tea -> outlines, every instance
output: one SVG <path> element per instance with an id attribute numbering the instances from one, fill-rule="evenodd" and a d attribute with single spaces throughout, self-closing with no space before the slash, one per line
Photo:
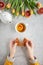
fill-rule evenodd
<path id="1" fill-rule="evenodd" d="M 24 32 L 26 28 L 25 24 L 21 23 L 17 24 L 17 27 L 16 27 L 19 32 Z"/>

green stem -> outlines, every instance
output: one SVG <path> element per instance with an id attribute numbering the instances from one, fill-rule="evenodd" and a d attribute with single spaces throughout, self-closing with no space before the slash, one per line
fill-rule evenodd
<path id="1" fill-rule="evenodd" d="M 16 10 L 18 13 L 20 9 L 19 4 L 16 9 Z"/>
<path id="2" fill-rule="evenodd" d="M 9 3 L 12 3 L 13 1 L 14 0 L 9 0 Z"/>
<path id="3" fill-rule="evenodd" d="M 24 1 L 20 6 L 21 8 L 24 4 Z"/>
<path id="4" fill-rule="evenodd" d="M 12 4 L 11 8 L 14 8 L 15 2 L 15 0 Z"/>

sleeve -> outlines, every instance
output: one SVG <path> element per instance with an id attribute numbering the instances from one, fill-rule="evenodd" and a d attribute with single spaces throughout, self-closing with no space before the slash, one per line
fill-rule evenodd
<path id="1" fill-rule="evenodd" d="M 35 56 L 34 59 L 34 60 L 29 59 L 30 65 L 40 65 Z"/>
<path id="2" fill-rule="evenodd" d="M 15 58 L 11 58 L 8 56 L 4 64 L 5 65 L 13 65 L 13 61 L 14 63 Z"/>

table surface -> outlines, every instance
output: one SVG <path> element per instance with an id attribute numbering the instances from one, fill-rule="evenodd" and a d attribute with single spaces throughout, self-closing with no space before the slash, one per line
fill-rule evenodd
<path id="1" fill-rule="evenodd" d="M 9 24 L 5 24 L 0 21 L 0 65 L 3 65 L 6 59 L 6 57 L 9 53 L 9 41 L 12 39 L 17 37 L 21 40 L 23 40 L 24 37 L 29 38 L 31 40 L 32 40 L 33 43 L 35 47 L 34 50 L 34 55 L 38 58 L 38 62 L 39 61 L 41 65 L 43 65 L 43 15 L 35 15 L 37 16 L 33 15 L 29 18 L 21 17 L 22 16 L 16 17 L 13 19 L 13 23 Z M 29 61 L 28 63 L 28 58 L 26 56 L 26 51 L 25 53 L 26 49 L 27 48 L 21 47 L 17 47 L 17 51 L 15 55 L 15 65 L 28 65 Z M 19 33 L 15 31 L 15 24 L 18 22 L 22 22 L 29 25 L 27 25 L 27 30 L 23 33 Z M 39 0 L 42 2 L 43 4 L 43 0 Z"/>

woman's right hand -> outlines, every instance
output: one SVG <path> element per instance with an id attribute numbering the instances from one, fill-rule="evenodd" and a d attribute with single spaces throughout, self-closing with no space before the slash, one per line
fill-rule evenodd
<path id="1" fill-rule="evenodd" d="M 34 60 L 34 52 L 32 51 L 34 51 L 33 47 L 34 49 L 33 43 L 29 40 L 25 38 L 24 39 L 23 41 L 26 46 L 28 51 L 28 55 L 31 60 Z"/>

